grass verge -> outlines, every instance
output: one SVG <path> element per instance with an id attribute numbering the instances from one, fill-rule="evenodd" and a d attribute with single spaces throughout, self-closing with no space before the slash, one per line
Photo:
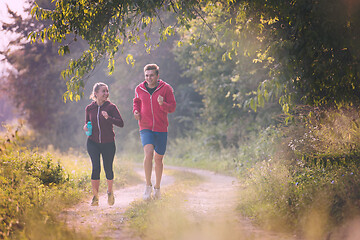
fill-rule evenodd
<path id="1" fill-rule="evenodd" d="M 133 232 L 145 239 L 177 239 L 184 230 L 191 227 L 191 223 L 187 218 L 184 212 L 180 211 L 180 207 L 185 201 L 184 197 L 186 190 L 201 183 L 203 180 L 200 176 L 194 173 L 174 170 L 170 170 L 166 169 L 165 174 L 173 176 L 175 179 L 175 183 L 166 192 L 162 194 L 162 199 L 154 201 L 136 201 L 131 204 L 130 208 L 126 211 L 125 215 L 127 219 L 127 223 Z"/>
<path id="2" fill-rule="evenodd" d="M 42 151 L 25 147 L 26 136 L 21 134 L 19 129 L 10 129 L 7 133 L 0 137 L 0 217 L 1 221 L 0 228 L 0 239 L 95 239 L 88 233 L 81 233 L 70 230 L 58 219 L 59 214 L 63 209 L 78 203 L 83 199 L 91 194 L 91 185 L 90 181 L 91 165 L 89 158 L 85 155 L 72 152 L 65 154 L 61 154 L 53 150 L 46 151 Z M 118 159 L 115 165 L 115 188 L 119 188 L 131 183 L 139 180 L 131 170 L 130 165 Z M 102 181 L 101 190 L 106 192 L 106 181 Z M 103 175 L 101 179 L 106 179 Z"/>

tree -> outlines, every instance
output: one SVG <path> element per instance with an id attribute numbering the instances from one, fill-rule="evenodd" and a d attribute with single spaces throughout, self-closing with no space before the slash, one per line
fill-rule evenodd
<path id="1" fill-rule="evenodd" d="M 66 82 L 61 79 L 60 73 L 66 66 L 69 59 L 58 56 L 58 45 L 48 41 L 44 43 L 31 43 L 26 40 L 29 33 L 41 27 L 43 23 L 18 15 L 10 10 L 8 11 L 12 16 L 13 21 L 3 24 L 3 30 L 17 34 L 17 36 L 10 44 L 7 51 L 3 53 L 7 61 L 12 65 L 15 70 L 10 72 L 4 81 L 3 89 L 9 97 L 16 108 L 20 110 L 22 117 L 25 117 L 29 125 L 37 137 L 35 142 L 37 146 L 45 146 L 52 144 L 59 148 L 67 148 L 71 146 L 76 146 L 80 143 L 76 140 L 76 135 L 80 135 L 81 127 L 75 124 L 77 121 L 81 126 L 82 122 L 83 114 L 81 114 L 81 121 L 79 118 L 77 107 L 73 104 L 65 104 L 62 100 L 63 94 L 66 90 Z M 51 1 L 42 1 L 45 6 Z M 82 48 L 79 42 L 77 47 Z M 73 141 L 67 141 L 70 137 Z"/>
<path id="2" fill-rule="evenodd" d="M 230 13 L 223 17 L 223 23 L 219 22 L 214 31 L 229 24 L 238 36 L 228 43 L 233 47 L 223 54 L 229 58 L 237 54 L 236 47 L 243 38 L 252 37 L 262 42 L 260 48 L 249 52 L 254 61 L 263 65 L 264 77 L 259 85 L 255 95 L 248 103 L 255 109 L 272 96 L 278 98 L 284 112 L 288 113 L 294 104 L 307 104 L 313 106 L 340 106 L 347 103 L 359 104 L 358 68 L 359 62 L 358 58 L 359 48 L 357 44 L 359 39 L 360 5 L 353 1 L 322 0 L 265 1 L 231 0 L 213 1 L 209 0 L 199 1 L 117 1 L 71 1 L 59 0 L 52 11 L 35 6 L 32 12 L 37 18 L 48 19 L 53 23 L 41 31 L 30 34 L 30 39 L 49 39 L 63 43 L 59 53 L 67 53 L 70 48 L 69 42 L 63 42 L 73 34 L 74 41 L 79 37 L 89 42 L 89 49 L 77 60 L 71 61 L 67 70 L 63 72 L 63 77 L 68 77 L 66 98 L 79 99 L 86 81 L 85 75 L 92 70 L 103 57 L 109 57 L 109 72 L 113 73 L 115 53 L 124 51 L 124 45 L 138 43 L 143 33 L 148 49 L 155 45 L 150 44 L 148 33 L 156 20 L 160 23 L 160 39 L 165 39 L 174 33 L 177 26 L 184 26 L 190 31 L 190 20 L 197 18 L 207 22 L 207 12 L 215 10 Z M 168 24 L 162 21 L 162 15 L 164 11 L 172 12 L 177 20 L 176 24 Z M 133 63 L 133 56 L 129 53 L 126 59 L 128 63 Z"/>
<path id="3" fill-rule="evenodd" d="M 51 24 L 45 27 L 40 31 L 35 31 L 28 36 L 34 41 L 37 39 L 44 41 L 47 39 L 62 43 L 69 37 L 76 41 L 78 37 L 84 39 L 89 45 L 89 49 L 83 52 L 82 56 L 77 60 L 70 61 L 68 69 L 62 72 L 63 77 L 68 78 L 67 85 L 68 90 L 65 94 L 65 99 L 75 100 L 79 100 L 83 93 L 82 91 L 86 82 L 84 76 L 93 70 L 103 57 L 108 57 L 108 66 L 110 75 L 113 71 L 115 62 L 114 58 L 116 53 L 123 50 L 126 44 L 136 44 L 140 39 L 140 34 L 143 34 L 146 41 L 146 45 L 148 49 L 152 48 L 148 34 L 151 29 L 152 24 L 157 20 L 160 24 L 160 40 L 163 40 L 174 33 L 175 26 L 169 25 L 162 21 L 162 12 L 174 12 L 177 20 L 178 24 L 186 25 L 188 20 L 195 17 L 196 9 L 200 3 L 196 0 L 182 1 L 163 0 L 159 1 L 129 1 L 115 0 L 111 1 L 97 0 L 88 1 L 64 0 L 57 1 L 53 10 L 49 10 L 41 8 L 37 5 L 32 9 L 32 13 L 37 19 L 50 20 Z M 59 54 L 67 54 L 70 50 L 70 41 L 62 45 L 59 50 Z M 134 63 L 133 56 L 129 53 L 126 58 L 127 63 Z"/>
<path id="4" fill-rule="evenodd" d="M 265 96 L 270 92 L 279 91 L 279 101 L 283 108 L 284 112 L 289 112 L 293 104 L 302 104 L 319 107 L 340 107 L 345 104 L 359 104 L 360 96 L 358 80 L 359 74 L 359 43 L 360 5 L 354 1 L 321 0 L 317 1 L 310 0 L 304 1 L 241 1 L 247 4 L 246 19 L 234 22 L 237 24 L 246 24 L 250 21 L 254 25 L 258 25 L 257 32 L 258 36 L 263 42 L 263 48 L 259 50 L 255 60 L 265 62 L 270 74 L 260 85 L 256 101 L 261 104 L 258 100 Z M 235 9 L 239 6 L 234 5 Z"/>
<path id="5" fill-rule="evenodd" d="M 188 131 L 194 128 L 194 123 L 198 115 L 199 110 L 202 106 L 201 101 L 201 97 L 197 94 L 192 86 L 192 79 L 182 75 L 182 71 L 179 65 L 176 61 L 173 52 L 174 45 L 178 41 L 179 37 L 176 33 L 165 41 L 159 43 L 159 46 L 150 51 L 146 51 L 145 43 L 143 39 L 139 40 L 139 44 L 129 47 L 124 51 L 133 55 L 136 60 L 131 68 L 124 59 L 122 61 L 120 56 L 113 74 L 111 76 L 115 79 L 111 87 L 117 91 L 111 91 L 111 98 L 117 100 L 120 106 L 124 106 L 124 116 L 126 120 L 127 126 L 130 130 L 138 129 L 137 123 L 134 119 L 132 112 L 132 101 L 134 97 L 134 89 L 144 78 L 143 67 L 149 63 L 155 63 L 159 65 L 160 69 L 160 78 L 171 84 L 174 89 L 177 102 L 177 107 L 175 113 L 169 115 L 170 123 L 169 134 L 173 137 L 178 137 L 186 135 Z M 157 29 L 159 29 L 159 23 L 154 23 L 151 30 L 147 35 L 152 39 L 157 39 L 159 36 Z M 173 17 L 169 14 L 163 13 L 163 21 L 169 24 L 175 23 Z M 120 134 L 128 131 L 123 129 Z"/>
<path id="6" fill-rule="evenodd" d="M 228 11 L 223 11 L 226 7 L 218 5 L 216 7 L 208 6 L 203 9 L 203 15 L 206 19 L 206 23 L 201 19 L 195 19 L 190 22 L 190 31 L 184 28 L 181 32 L 181 46 L 176 49 L 176 59 L 184 69 L 184 75 L 193 80 L 193 84 L 196 90 L 203 98 L 203 104 L 201 124 L 198 129 L 207 137 L 206 142 L 218 147 L 237 145 L 248 138 L 250 132 L 257 132 L 260 128 L 265 127 L 274 122 L 274 116 L 278 115 L 280 109 L 276 104 L 270 103 L 261 111 L 253 112 L 248 107 L 260 82 L 267 76 L 267 72 L 264 68 L 264 64 L 260 62 L 253 63 L 253 55 L 263 44 L 250 34 L 246 36 L 238 31 L 238 26 L 234 25 L 229 21 L 234 15 Z"/>

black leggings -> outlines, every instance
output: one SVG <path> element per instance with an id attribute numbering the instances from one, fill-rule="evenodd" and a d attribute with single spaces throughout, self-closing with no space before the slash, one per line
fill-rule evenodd
<path id="1" fill-rule="evenodd" d="M 107 180 L 113 180 L 114 176 L 113 169 L 113 162 L 116 150 L 116 147 L 114 142 L 110 143 L 97 143 L 89 139 L 87 141 L 87 150 L 92 162 L 92 172 L 91 179 L 94 180 L 99 180 L 100 178 L 101 165 L 100 164 L 100 153 L 102 156 L 103 160 L 103 164 Z"/>

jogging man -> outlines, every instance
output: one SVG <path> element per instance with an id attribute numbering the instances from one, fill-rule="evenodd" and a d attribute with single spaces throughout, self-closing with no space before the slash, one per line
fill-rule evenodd
<path id="1" fill-rule="evenodd" d="M 176 108 L 176 103 L 173 88 L 167 83 L 159 79 L 159 67 L 155 64 L 147 64 L 144 68 L 145 81 L 139 84 L 135 89 L 135 97 L 133 100 L 133 114 L 139 125 L 141 141 L 144 149 L 144 168 L 146 184 L 145 191 L 143 197 L 144 201 L 151 199 L 152 187 L 151 176 L 152 172 L 153 158 L 155 163 L 155 168 L 156 182 L 154 186 L 154 198 L 157 199 L 161 198 L 160 186 L 163 170 L 163 158 L 166 150 L 168 126 L 168 113 L 174 112 Z"/>

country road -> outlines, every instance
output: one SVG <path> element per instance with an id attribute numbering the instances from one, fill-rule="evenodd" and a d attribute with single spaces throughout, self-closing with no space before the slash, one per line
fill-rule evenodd
<path id="1" fill-rule="evenodd" d="M 179 206 L 179 210 L 186 218 L 191 227 L 179 230 L 181 232 L 176 239 L 186 240 L 199 239 L 215 240 L 242 239 L 287 239 L 271 233 L 258 230 L 251 225 L 250 221 L 240 217 L 236 211 L 239 184 L 236 178 L 214 173 L 210 171 L 177 167 L 169 167 L 165 169 L 175 170 L 183 173 L 189 172 L 200 176 L 203 180 L 197 185 L 186 190 L 184 198 Z M 142 238 L 127 227 L 125 213 L 132 202 L 140 200 L 144 189 L 144 183 L 117 190 L 114 193 L 116 201 L 113 206 L 107 206 L 107 199 L 105 194 L 100 196 L 100 205 L 97 207 L 91 207 L 89 201 L 83 202 L 74 207 L 63 212 L 61 216 L 69 227 L 73 228 L 77 231 L 85 231 L 91 234 L 95 239 L 114 239 L 137 240 Z M 167 190 L 174 186 L 174 177 L 170 175 L 164 174 L 162 182 L 162 191 L 166 194 Z M 138 174 L 142 175 L 142 169 L 137 169 Z M 157 239 L 155 236 L 149 239 Z"/>

